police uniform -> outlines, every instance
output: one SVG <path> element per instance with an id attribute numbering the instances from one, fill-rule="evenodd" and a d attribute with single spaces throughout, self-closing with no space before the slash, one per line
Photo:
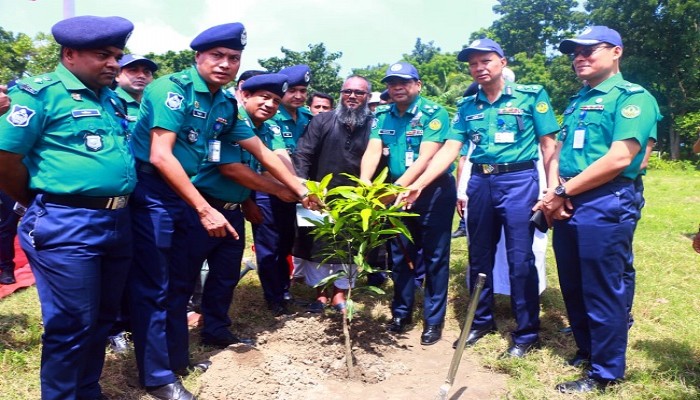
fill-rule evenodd
<path id="1" fill-rule="evenodd" d="M 140 256 L 135 259 L 129 283 L 135 349 L 141 384 L 151 388 L 176 382 L 174 372 L 189 366 L 188 333 L 186 307 L 193 290 L 196 275 L 187 265 L 188 233 L 202 227 L 195 225 L 194 211 L 166 182 L 149 162 L 150 152 L 151 129 L 160 128 L 176 133 L 176 138 L 172 151 L 187 175 L 195 176 L 204 160 L 216 162 L 213 144 L 225 135 L 232 134 L 232 139 L 241 140 L 252 137 L 252 133 L 233 134 L 236 111 L 236 100 L 227 91 L 219 90 L 212 94 L 195 67 L 159 78 L 150 84 L 144 92 L 140 115 L 133 136 L 133 146 L 139 180 L 133 195 L 133 220 L 135 232 L 135 252 Z M 204 31 L 192 41 L 191 46 L 196 52 L 221 46 L 241 50 L 245 45 L 245 30 L 240 23 L 215 26 Z"/>
<path id="2" fill-rule="evenodd" d="M 264 217 L 264 221 L 260 224 L 253 225 L 253 233 L 258 272 L 265 298 L 270 309 L 277 313 L 285 312 L 285 295 L 289 292 L 290 282 L 290 268 L 287 259 L 291 253 L 294 244 L 296 225 L 296 204 L 284 202 L 275 196 L 260 192 L 254 192 L 254 199 Z M 270 121 L 266 121 L 265 136 L 261 138 L 272 151 L 286 149 L 290 155 L 294 152 L 298 138 L 303 134 L 312 116 L 306 108 L 301 107 L 296 110 L 296 122 L 284 107 L 280 106 L 278 112 Z M 304 64 L 281 69 L 279 73 L 288 76 L 288 87 L 308 85 L 310 81 L 310 68 Z M 273 132 L 272 140 L 268 141 L 269 129 Z"/>
<path id="3" fill-rule="evenodd" d="M 559 175 L 566 180 L 573 178 L 609 151 L 613 141 L 633 139 L 639 142 L 642 149 L 620 176 L 607 183 L 572 197 L 574 214 L 569 220 L 555 220 L 553 241 L 561 288 L 579 355 L 590 359 L 591 369 L 587 376 L 599 381 L 613 381 L 624 377 L 628 326 L 627 304 L 632 302 L 622 276 L 630 261 L 633 234 L 638 220 L 639 204 L 634 182 L 644 155 L 644 148 L 658 117 L 658 106 L 654 98 L 640 86 L 626 82 L 619 72 L 594 88 L 586 86 L 574 96 L 564 114 L 564 122 L 560 138 L 561 144 Z"/>
<path id="4" fill-rule="evenodd" d="M 414 261 L 416 269 L 421 269 L 425 272 L 424 315 L 425 324 L 439 326 L 443 323 L 446 312 L 452 217 L 456 200 L 456 189 L 454 179 L 450 173 L 444 173 L 425 188 L 411 210 L 420 215 L 402 220 L 412 234 L 413 242 L 408 241 L 405 236 L 392 240 L 390 244 L 393 264 L 392 276 L 394 283 L 394 294 L 392 304 L 392 314 L 394 318 L 411 320 L 415 294 L 415 271 L 409 268 L 407 257 Z M 442 143 L 449 127 L 449 118 L 446 110 L 438 104 L 418 96 L 401 117 L 395 104 L 377 107 L 370 139 L 381 139 L 383 146 L 383 153 L 388 156 L 388 164 L 390 179 L 394 181 L 401 177 L 418 157 L 420 146 L 423 141 Z"/>
<path id="5" fill-rule="evenodd" d="M 8 285 L 16 282 L 14 276 L 15 262 L 14 264 L 15 250 L 15 246 L 14 242 L 17 232 L 17 226 L 19 219 L 19 215 L 13 211 L 13 206 L 16 202 L 0 190 L 0 284 Z"/>
<path id="6" fill-rule="evenodd" d="M 132 97 L 132 95 L 119 86 L 116 86 L 115 91 L 119 98 L 126 104 L 127 116 L 126 118 L 129 122 L 129 131 L 133 133 L 139 113 L 140 103 Z M 142 56 L 132 54 L 128 54 L 123 56 L 119 62 L 121 69 L 131 64 L 138 63 L 143 63 L 153 72 L 158 71 L 158 66 L 152 61 Z"/>
<path id="7" fill-rule="evenodd" d="M 488 277 L 480 297 L 472 327 L 473 331 L 495 329 L 493 310 L 493 273 L 496 248 L 503 227 L 505 234 L 511 292 L 511 306 L 517 325 L 512 335 L 514 345 L 536 344 L 540 325 L 538 277 L 532 248 L 534 228 L 529 222 L 531 209 L 538 199 L 539 178 L 536 163 L 540 138 L 559 130 L 547 93 L 540 85 L 525 85 L 506 82 L 499 98 L 491 104 L 482 90 L 471 96 L 460 100 L 449 138 L 465 142 L 469 139 L 475 146 L 471 154 L 472 172 L 467 189 L 467 223 L 469 242 L 469 285 L 471 291 L 479 273 L 485 273 Z M 471 51 L 485 51 L 478 48 L 478 42 L 473 42 Z M 503 55 L 499 45 L 496 52 Z"/>
<path id="8" fill-rule="evenodd" d="M 117 314 L 132 256 L 132 236 L 130 215 L 127 202 L 137 180 L 126 134 L 125 111 L 116 95 L 107 87 L 101 87 L 98 93 L 90 89 L 63 65 L 59 64 L 53 72 L 22 80 L 11 91 L 13 107 L 0 122 L 0 149 L 25 156 L 23 162 L 29 174 L 29 188 L 34 196 L 19 227 L 19 239 L 32 267 L 41 304 L 44 333 L 42 338 L 41 389 L 43 399 L 101 398 L 101 390 L 98 381 L 102 370 L 108 332 Z M 123 48 L 134 25 L 120 17 L 100 17 L 82 16 L 64 20 L 53 26 L 52 33 L 59 44 L 70 49 Z"/>

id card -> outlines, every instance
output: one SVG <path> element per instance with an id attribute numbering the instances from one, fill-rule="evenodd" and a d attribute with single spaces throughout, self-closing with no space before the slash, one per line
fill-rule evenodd
<path id="1" fill-rule="evenodd" d="M 405 154 L 405 166 L 408 167 L 409 167 L 413 164 L 414 160 L 414 152 L 412 151 L 407 151 Z"/>
<path id="2" fill-rule="evenodd" d="M 500 131 L 495 133 L 495 138 L 494 142 L 497 143 L 515 143 L 514 132 L 504 131 Z"/>
<path id="3" fill-rule="evenodd" d="M 582 149 L 584 146 L 585 133 L 585 129 L 577 129 L 574 131 L 573 148 L 574 149 Z"/>
<path id="4" fill-rule="evenodd" d="M 212 162 L 219 162 L 220 160 L 221 145 L 221 141 L 217 140 L 209 140 L 208 143 L 208 148 L 207 161 Z"/>

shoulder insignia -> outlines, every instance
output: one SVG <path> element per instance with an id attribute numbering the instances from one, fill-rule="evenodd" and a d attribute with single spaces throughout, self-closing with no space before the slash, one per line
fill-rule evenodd
<path id="1" fill-rule="evenodd" d="M 371 125 L 371 129 L 375 129 L 378 125 L 378 120 L 377 118 L 373 118 L 372 121 Z"/>
<path id="2" fill-rule="evenodd" d="M 536 104 L 535 108 L 537 112 L 542 114 L 547 112 L 549 110 L 549 106 L 545 101 L 541 101 Z"/>
<path id="3" fill-rule="evenodd" d="M 191 80 L 190 80 L 188 75 L 184 74 L 179 74 L 181 75 L 171 75 L 169 79 L 176 84 L 181 87 L 184 87 L 191 83 Z"/>
<path id="4" fill-rule="evenodd" d="M 629 105 L 624 107 L 621 111 L 621 115 L 626 118 L 631 119 L 635 118 L 640 115 L 641 111 L 640 107 L 636 105 Z"/>
<path id="5" fill-rule="evenodd" d="M 440 120 L 436 118 L 431 121 L 430 122 L 428 126 L 430 129 L 435 130 L 439 130 L 442 126 L 442 124 Z"/>
<path id="6" fill-rule="evenodd" d="M 457 100 L 456 105 L 458 107 L 465 103 L 470 99 L 474 100 L 473 99 L 474 96 L 470 96 L 466 97 L 463 97 Z"/>
<path id="7" fill-rule="evenodd" d="M 625 91 L 629 93 L 636 93 L 643 92 L 644 90 L 644 88 L 636 84 L 630 83 L 628 81 L 624 87 Z"/>
<path id="8" fill-rule="evenodd" d="M 184 96 L 181 95 L 177 93 L 172 92 L 168 92 L 167 97 L 165 104 L 169 109 L 173 110 L 177 110 L 181 108 L 182 102 L 184 100 Z"/>
<path id="9" fill-rule="evenodd" d="M 36 113 L 35 111 L 27 107 L 20 105 L 13 105 L 11 110 L 8 114 L 6 120 L 12 125 L 16 127 L 24 127 L 28 126 L 30 120 Z"/>

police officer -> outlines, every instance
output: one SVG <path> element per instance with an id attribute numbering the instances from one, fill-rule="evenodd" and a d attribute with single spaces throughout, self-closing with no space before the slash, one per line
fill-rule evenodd
<path id="1" fill-rule="evenodd" d="M 564 40 L 559 46 L 559 51 L 573 56 L 573 67 L 578 77 L 587 83 L 574 97 L 564 113 L 564 121 L 555 158 L 558 163 L 559 185 L 550 188 L 537 208 L 543 208 L 554 225 L 553 243 L 562 293 L 578 350 L 570 364 L 574 365 L 586 360 L 591 366 L 583 378 L 558 384 L 556 388 L 559 392 L 578 393 L 602 389 L 624 377 L 628 329 L 628 289 L 623 277 L 632 249 L 632 239 L 637 220 L 638 208 L 634 184 L 644 157 L 643 149 L 656 125 L 659 113 L 655 99 L 642 87 L 624 80 L 619 68 L 623 45 L 619 33 L 605 26 L 591 26 L 575 38 Z"/>
<path id="2" fill-rule="evenodd" d="M 290 267 L 288 261 L 294 243 L 296 211 L 294 204 L 286 203 L 275 197 L 263 192 L 254 192 L 254 199 L 264 218 L 262 223 L 253 225 L 254 242 L 259 276 L 268 308 L 276 315 L 288 314 L 291 312 L 288 307 L 290 280 Z M 288 87 L 277 114 L 272 118 L 274 134 L 271 147 L 283 160 L 291 172 L 294 170 L 290 156 L 294 151 L 298 139 L 302 134 L 313 115 L 304 107 L 307 95 L 308 86 L 311 80 L 311 71 L 307 65 L 295 65 L 278 71 L 288 77 Z"/>
<path id="3" fill-rule="evenodd" d="M 133 54 L 126 54 L 119 62 L 121 69 L 115 80 L 117 84 L 115 91 L 117 94 L 127 105 L 129 125 L 130 130 L 133 131 L 138 117 L 140 104 L 143 94 L 144 89 L 153 81 L 153 75 L 158 69 L 158 65 L 151 60 L 142 56 Z"/>
<path id="4" fill-rule="evenodd" d="M 470 140 L 476 145 L 469 159 L 473 164 L 467 191 L 467 225 L 469 236 L 469 281 L 471 291 L 479 273 L 484 273 L 489 277 L 482 292 L 467 341 L 467 345 L 473 345 L 485 335 L 495 331 L 493 311 L 493 274 L 495 253 L 502 229 L 504 229 L 511 288 L 511 307 L 518 326 L 512 334 L 513 343 L 504 354 L 519 358 L 538 345 L 539 319 L 539 287 L 534 255 L 532 249 L 534 228 L 529 222 L 531 210 L 538 198 L 538 173 L 536 166 L 539 145 L 542 151 L 545 166 L 549 165 L 555 146 L 554 134 L 559 128 L 546 92 L 541 86 L 516 84 L 505 81 L 502 72 L 507 62 L 499 44 L 489 39 L 481 39 L 473 42 L 459 53 L 458 60 L 468 62 L 471 74 L 480 87 L 477 93 L 460 101 L 446 145 L 432 160 L 426 173 L 415 181 L 406 201 L 412 203 L 425 185 L 450 165 L 458 155 L 465 141 Z"/>
<path id="5" fill-rule="evenodd" d="M 32 266 L 41 303 L 44 328 L 41 367 L 41 394 L 43 399 L 89 399 L 102 398 L 99 380 L 103 366 L 107 334 L 117 314 L 132 256 L 132 234 L 128 200 L 137 180 L 126 132 L 125 111 L 116 95 L 109 88 L 119 69 L 118 62 L 134 25 L 122 17 L 79 16 L 61 21 L 52 27 L 52 34 L 61 47 L 59 64 L 53 72 L 20 81 L 12 91 L 13 105 L 0 125 L 0 188 L 28 209 L 19 227 L 20 242 Z"/>
<path id="6" fill-rule="evenodd" d="M 245 244 L 243 210 L 247 218 L 255 220 L 255 206 L 250 197 L 251 189 L 273 194 L 288 202 L 296 203 L 298 195 L 273 178 L 257 173 L 263 169 L 262 165 L 235 141 L 228 141 L 226 134 L 222 139 L 220 163 L 205 163 L 192 182 L 206 200 L 220 211 L 240 234 L 238 241 L 230 236 L 222 238 L 210 237 L 202 227 L 190 231 L 189 238 L 190 248 L 189 263 L 195 274 L 206 258 L 208 262 L 209 271 L 203 290 L 201 309 L 205 324 L 200 332 L 202 344 L 223 348 L 241 342 L 252 345 L 252 340 L 238 337 L 229 331 L 231 323 L 228 313 L 233 297 L 233 292 L 239 280 L 240 266 Z M 253 130 L 263 142 L 272 140 L 272 131 L 265 121 L 275 115 L 287 86 L 287 76 L 280 74 L 267 74 L 247 78 L 241 89 L 240 95 L 246 106 L 239 107 L 235 130 Z"/>
<path id="7" fill-rule="evenodd" d="M 218 163 L 220 156 L 221 137 L 252 148 L 262 157 L 264 148 L 250 130 L 234 130 L 236 103 L 232 95 L 221 88 L 233 80 L 239 69 L 242 50 L 247 42 L 245 28 L 239 22 L 213 26 L 199 34 L 189 45 L 195 52 L 195 67 L 156 79 L 145 91 L 134 135 L 134 151 L 139 182 L 134 191 L 133 217 L 135 232 L 135 250 L 139 256 L 134 263 L 129 285 L 136 355 L 141 381 L 151 396 L 161 399 L 176 398 L 193 398 L 174 375 L 186 372 L 193 367 L 207 368 L 207 364 L 190 365 L 188 351 L 187 304 L 192 293 L 197 271 L 192 272 L 187 263 L 189 245 L 187 232 L 197 227 L 193 222 L 199 221 L 210 236 L 238 238 L 238 234 L 224 216 L 199 193 L 189 179 L 197 173 L 202 160 Z M 287 175 L 280 175 L 282 181 L 295 187 L 298 197 L 304 197 L 307 192 L 272 153 L 268 151 L 264 158 L 270 161 L 274 170 Z M 196 211 L 197 217 L 189 216 Z"/>
<path id="8" fill-rule="evenodd" d="M 454 177 L 443 170 L 425 190 L 423 197 L 414 204 L 413 211 L 420 215 L 415 218 L 406 218 L 404 222 L 412 235 L 413 242 L 409 242 L 405 236 L 391 241 L 393 265 L 394 294 L 392 304 L 392 320 L 388 327 L 389 331 L 400 333 L 405 331 L 411 323 L 415 291 L 415 271 L 409 267 L 409 262 L 423 263 L 424 268 L 416 264 L 415 268 L 425 270 L 424 315 L 424 325 L 420 344 L 431 345 L 440 340 L 446 309 L 449 272 L 450 234 L 456 196 Z M 424 171 L 429 161 L 441 146 L 448 129 L 449 118 L 446 110 L 441 106 L 420 96 L 422 83 L 414 66 L 405 62 L 398 62 L 389 66 L 382 81 L 386 84 L 394 104 L 377 108 L 369 142 L 361 164 L 361 179 L 370 180 L 383 153 L 388 156 L 390 179 L 397 185 L 408 186 Z"/>

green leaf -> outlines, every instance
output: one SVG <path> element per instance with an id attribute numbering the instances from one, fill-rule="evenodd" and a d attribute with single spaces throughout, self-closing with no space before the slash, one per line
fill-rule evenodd
<path id="1" fill-rule="evenodd" d="M 355 311 L 355 303 L 352 299 L 348 298 L 346 300 L 346 307 L 347 317 L 348 321 L 352 321 L 353 316 Z"/>
<path id="2" fill-rule="evenodd" d="M 369 219 L 372 214 L 372 210 L 370 209 L 364 209 L 360 212 L 362 219 L 362 230 L 366 232 L 368 230 L 369 226 Z"/>

